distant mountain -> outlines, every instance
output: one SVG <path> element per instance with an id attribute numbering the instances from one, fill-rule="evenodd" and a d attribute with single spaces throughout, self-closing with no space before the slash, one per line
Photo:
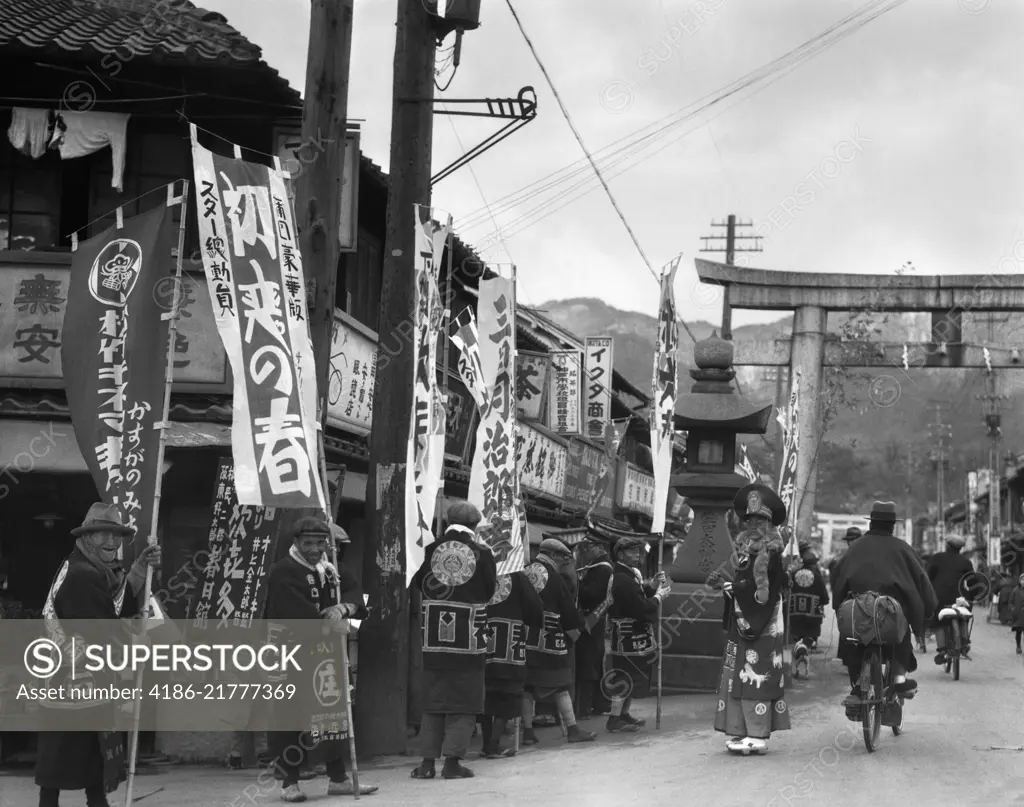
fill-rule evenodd
<path id="1" fill-rule="evenodd" d="M 818 510 L 826 512 L 863 512 L 876 497 L 898 500 L 905 515 L 921 516 L 935 502 L 937 493 L 935 407 L 952 430 L 944 496 L 946 504 L 964 498 L 966 472 L 987 465 L 992 442 L 986 436 L 980 395 L 985 389 L 985 370 L 909 370 L 894 368 L 827 370 L 823 406 L 828 405 L 830 421 L 819 450 Z M 579 336 L 612 336 L 615 341 L 615 368 L 641 390 L 649 390 L 657 332 L 656 318 L 642 313 L 619 310 L 593 297 L 544 302 L 539 308 L 551 320 Z M 1002 404 L 1002 438 L 998 451 L 1024 452 L 1024 372 L 1000 371 L 1000 392 L 1008 397 Z M 873 341 L 926 341 L 929 327 L 928 315 L 859 315 L 858 322 L 870 322 Z M 757 399 L 775 399 L 777 385 L 768 368 L 737 367 L 742 394 Z M 766 340 L 791 336 L 791 315 L 770 324 L 734 327 L 733 339 Z M 760 471 L 774 472 L 773 450 L 776 424 L 773 419 L 766 437 L 745 437 L 751 457 Z M 1023 341 L 1019 321 L 996 323 L 985 337 L 1000 345 Z M 680 387 L 689 392 L 694 347 L 685 332 L 680 333 Z M 705 321 L 687 322 L 698 341 L 707 337 L 718 327 Z M 853 318 L 848 315 L 829 315 L 829 332 L 836 334 Z M 965 321 L 965 341 L 978 340 Z"/>

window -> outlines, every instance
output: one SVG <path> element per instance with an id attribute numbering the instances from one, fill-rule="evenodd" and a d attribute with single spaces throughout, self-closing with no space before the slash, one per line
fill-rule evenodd
<path id="1" fill-rule="evenodd" d="M 0 250 L 15 250 L 26 251 L 62 247 L 60 229 L 61 163 L 58 153 L 49 152 L 36 161 L 15 150 L 6 136 L 10 118 L 5 116 L 0 134 L 0 234 Z"/>
<path id="2" fill-rule="evenodd" d="M 706 441 L 700 441 L 698 448 L 698 463 L 702 465 L 713 465 L 722 464 L 724 457 L 724 446 L 722 442 L 718 441 Z"/>

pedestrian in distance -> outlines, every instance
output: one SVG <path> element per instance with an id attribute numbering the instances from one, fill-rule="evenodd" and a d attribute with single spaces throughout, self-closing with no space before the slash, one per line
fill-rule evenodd
<path id="1" fill-rule="evenodd" d="M 1017 584 L 1010 596 L 1011 622 L 1011 627 L 1015 635 L 1016 645 L 1016 655 L 1022 655 L 1022 634 L 1024 634 L 1024 574 L 1022 574 L 1019 579 Z"/>

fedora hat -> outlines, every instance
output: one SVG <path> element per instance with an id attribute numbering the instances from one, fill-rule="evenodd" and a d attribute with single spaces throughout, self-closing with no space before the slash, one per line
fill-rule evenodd
<path id="1" fill-rule="evenodd" d="M 896 522 L 896 506 L 894 502 L 890 501 L 874 501 L 869 517 L 870 520 L 884 522 Z"/>
<path id="2" fill-rule="evenodd" d="M 768 487 L 760 483 L 752 483 L 740 489 L 734 498 L 733 509 L 741 520 L 754 515 L 759 515 L 770 518 L 773 526 L 779 526 L 786 522 L 787 510 L 785 504 L 777 494 Z"/>
<path id="3" fill-rule="evenodd" d="M 125 535 L 135 535 L 136 530 L 124 524 L 121 512 L 117 506 L 100 502 L 91 505 L 81 526 L 72 530 L 71 535 L 79 536 L 95 532 L 108 531 Z"/>
<path id="4" fill-rule="evenodd" d="M 855 526 L 850 526 L 847 530 L 843 540 L 850 543 L 862 537 L 862 533 L 861 529 Z"/>

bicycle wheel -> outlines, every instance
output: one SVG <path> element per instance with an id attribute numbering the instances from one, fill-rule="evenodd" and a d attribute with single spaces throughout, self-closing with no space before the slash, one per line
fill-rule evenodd
<path id="1" fill-rule="evenodd" d="M 960 677 L 960 654 L 961 649 L 960 628 L 959 622 L 955 620 L 951 622 L 952 671 L 953 680 L 958 681 Z"/>
<path id="2" fill-rule="evenodd" d="M 861 677 L 862 696 L 864 700 L 862 707 L 862 722 L 864 739 L 866 747 L 869 752 L 873 752 L 877 749 L 881 726 L 882 671 L 878 648 L 872 648 L 866 655 Z"/>

